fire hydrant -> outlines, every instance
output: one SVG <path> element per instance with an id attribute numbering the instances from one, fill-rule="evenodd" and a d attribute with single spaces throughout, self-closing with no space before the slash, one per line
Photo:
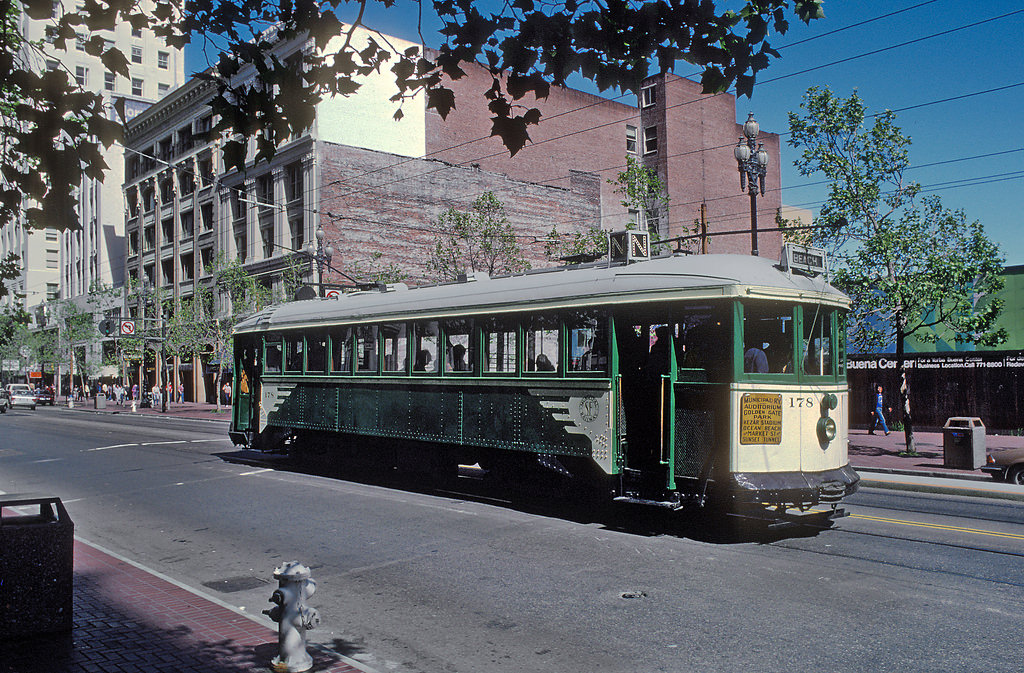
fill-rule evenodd
<path id="1" fill-rule="evenodd" d="M 296 561 L 290 561 L 276 568 L 273 577 L 279 581 L 279 586 L 268 600 L 276 605 L 262 612 L 279 625 L 279 654 L 271 660 L 271 666 L 274 671 L 282 673 L 295 673 L 309 670 L 313 664 L 312 658 L 306 650 L 306 631 L 314 628 L 319 625 L 320 619 L 317 610 L 306 606 L 305 601 L 315 593 L 316 582 L 310 578 L 310 569 Z"/>

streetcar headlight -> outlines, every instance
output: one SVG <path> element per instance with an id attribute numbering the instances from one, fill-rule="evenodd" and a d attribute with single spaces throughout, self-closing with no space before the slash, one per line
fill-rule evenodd
<path id="1" fill-rule="evenodd" d="M 822 442 L 829 442 L 835 439 L 837 431 L 837 427 L 835 421 L 829 417 L 825 417 L 818 420 L 817 433 Z"/>
<path id="2" fill-rule="evenodd" d="M 827 409 L 832 410 L 836 409 L 838 405 L 838 399 L 836 395 L 832 393 L 828 393 L 823 396 L 822 402 L 823 406 Z"/>

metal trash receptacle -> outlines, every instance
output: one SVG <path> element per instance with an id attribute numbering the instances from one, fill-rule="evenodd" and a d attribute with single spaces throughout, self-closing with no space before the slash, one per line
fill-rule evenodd
<path id="1" fill-rule="evenodd" d="M 985 427 L 981 419 L 977 417 L 949 417 L 943 428 L 943 464 L 945 468 L 975 470 L 985 465 L 986 459 L 986 452 Z"/>
<path id="2" fill-rule="evenodd" d="M 102 393 L 98 393 L 94 399 L 94 405 L 96 409 L 106 409 L 107 405 L 107 399 Z"/>
<path id="3" fill-rule="evenodd" d="M 73 559 L 74 525 L 59 497 L 30 494 L 2 494 L 0 498 L 0 639 L 66 631 L 72 628 L 73 604 Z M 36 510 L 33 514 L 20 512 L 14 508 Z"/>

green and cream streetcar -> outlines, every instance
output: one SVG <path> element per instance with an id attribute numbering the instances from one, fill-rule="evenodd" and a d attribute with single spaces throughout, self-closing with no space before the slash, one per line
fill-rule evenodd
<path id="1" fill-rule="evenodd" d="M 417 460 L 454 475 L 459 465 L 474 465 L 512 480 L 529 480 L 538 466 L 599 485 L 617 499 L 679 508 L 709 503 L 783 512 L 820 506 L 833 507 L 856 490 L 859 478 L 848 463 L 844 315 L 849 300 L 819 275 L 800 273 L 757 256 L 679 254 L 640 261 L 600 262 L 493 278 L 477 274 L 457 283 L 410 288 L 400 285 L 274 306 L 239 324 L 235 333 L 235 369 L 231 437 L 236 443 L 267 451 L 315 444 L 345 461 L 373 456 L 386 461 Z"/>

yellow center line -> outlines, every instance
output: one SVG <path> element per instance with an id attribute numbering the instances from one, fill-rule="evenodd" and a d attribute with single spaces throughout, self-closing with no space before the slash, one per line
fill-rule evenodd
<path id="1" fill-rule="evenodd" d="M 959 532 L 1017 540 L 1024 540 L 1024 535 L 979 529 L 918 522 L 856 514 L 849 514 L 850 518 L 854 518 L 872 521 L 946 531 Z"/>

